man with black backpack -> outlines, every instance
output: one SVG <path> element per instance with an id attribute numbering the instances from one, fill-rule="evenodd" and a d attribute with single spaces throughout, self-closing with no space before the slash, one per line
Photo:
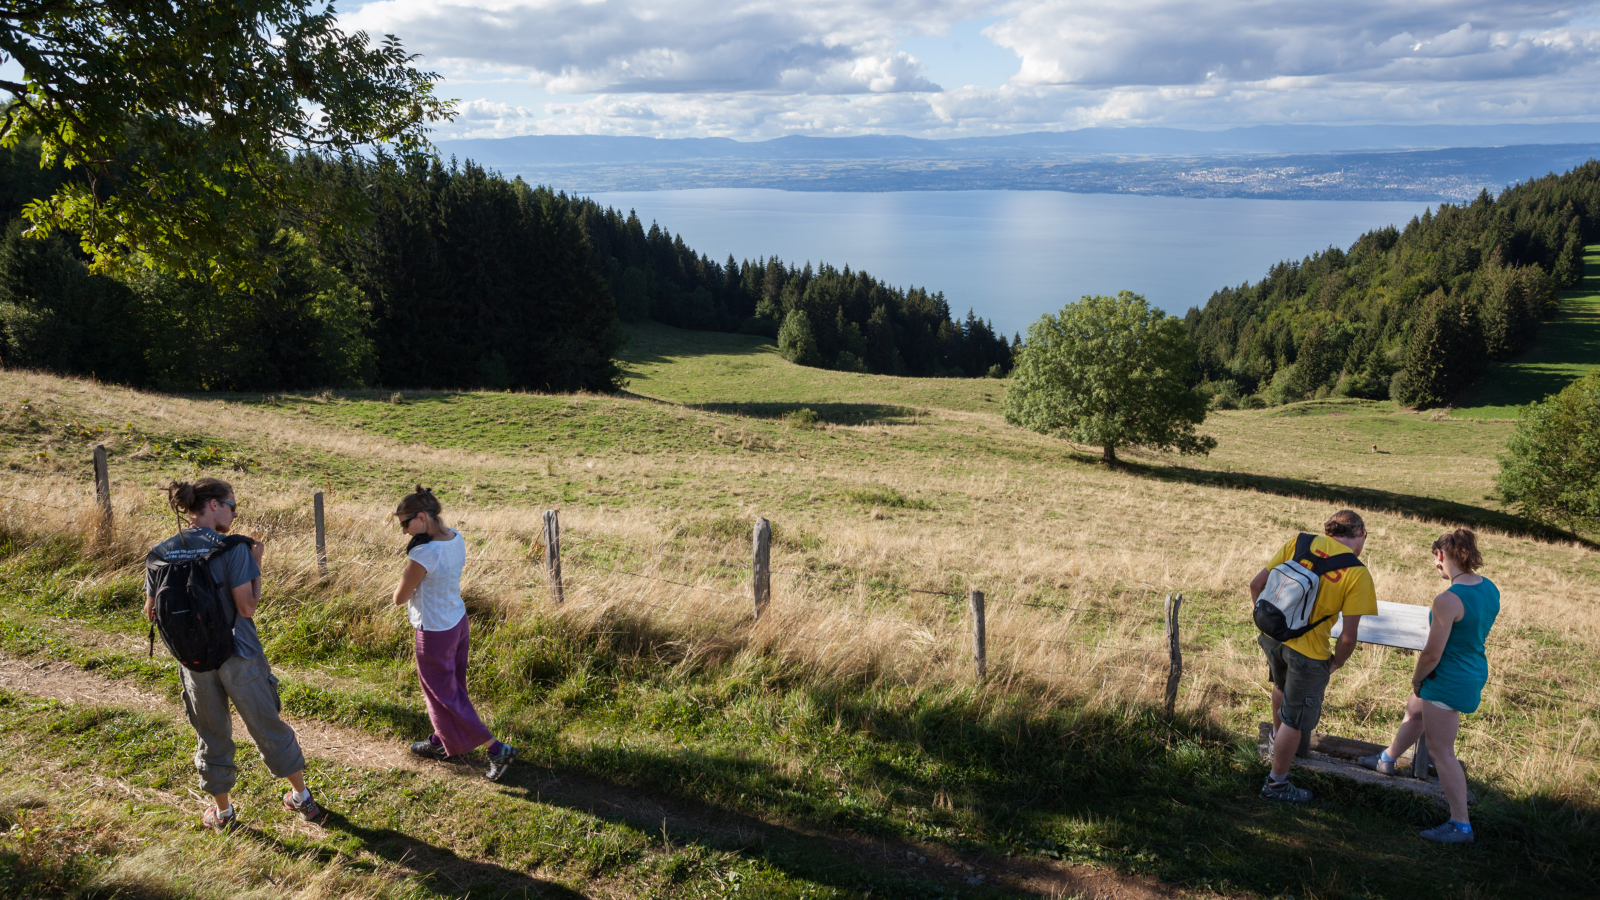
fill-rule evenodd
<path id="1" fill-rule="evenodd" d="M 325 815 L 303 780 L 305 760 L 293 729 L 281 719 L 277 684 L 252 621 L 260 598 L 262 544 L 248 537 L 227 535 L 238 512 L 231 485 L 216 478 L 201 478 L 192 483 L 173 482 L 166 488 L 172 510 L 188 519 L 177 535 L 154 547 L 147 556 L 145 613 L 152 623 L 152 653 L 155 628 L 180 665 L 185 711 L 199 738 L 195 759 L 202 789 L 216 799 L 201 817 L 204 826 L 221 832 L 230 829 L 238 819 L 228 796 L 237 781 L 230 703 L 238 712 L 270 773 L 289 780 L 292 789 L 284 796 L 284 806 L 314 823 Z"/>
<path id="2" fill-rule="evenodd" d="M 1265 800 L 1304 803 L 1312 799 L 1311 791 L 1293 786 L 1287 776 L 1303 736 L 1315 729 L 1331 674 L 1344 665 L 1356 646 L 1360 616 L 1378 614 L 1373 578 L 1359 559 L 1366 537 L 1364 523 L 1356 512 L 1341 509 L 1324 524 L 1325 536 L 1301 534 L 1287 542 L 1249 584 L 1259 642 L 1266 655 L 1273 688 L 1272 768 L 1260 793 Z M 1342 613 L 1344 624 L 1336 648 L 1329 650 L 1330 632 Z"/>

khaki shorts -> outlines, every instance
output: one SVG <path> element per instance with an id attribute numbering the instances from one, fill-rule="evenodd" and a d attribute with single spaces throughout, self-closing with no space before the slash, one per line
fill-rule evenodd
<path id="1" fill-rule="evenodd" d="M 1283 693 L 1283 701 L 1279 714 L 1283 724 L 1302 732 L 1308 732 L 1314 729 L 1319 719 L 1325 691 L 1330 679 L 1331 660 L 1318 660 L 1310 658 L 1266 635 L 1258 635 L 1258 642 L 1266 654 L 1271 682 Z"/>

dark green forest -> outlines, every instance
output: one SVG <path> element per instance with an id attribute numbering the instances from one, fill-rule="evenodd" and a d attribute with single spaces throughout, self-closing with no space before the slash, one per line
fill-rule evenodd
<path id="1" fill-rule="evenodd" d="M 331 162 L 305 155 L 298 162 L 334 189 L 356 186 L 370 195 L 368 218 L 340 230 L 320 229 L 285 214 L 274 228 L 240 238 L 270 276 L 250 285 L 151 272 L 120 280 L 93 273 L 77 244 L 59 233 L 41 241 L 25 235 L 22 207 L 60 186 L 64 172 L 40 169 L 37 143 L 0 151 L 0 362 L 161 390 L 255 391 L 364 386 L 613 391 L 622 384 L 615 356 L 628 338 L 620 320 L 652 319 L 684 328 L 741 331 L 782 338 L 786 354 L 800 364 L 904 375 L 998 375 L 1010 370 L 1012 344 L 974 316 L 954 321 L 941 294 L 890 288 L 865 273 L 786 265 L 777 258 L 715 264 L 661 228 L 579 198 L 504 178 L 472 164 L 433 160 L 410 165 L 385 158 Z"/>
<path id="2" fill-rule="evenodd" d="M 1011 369 L 1013 343 L 969 310 L 964 320 L 954 318 L 942 293 L 891 287 L 864 273 L 825 265 L 798 267 L 775 256 L 754 260 L 714 262 L 653 222 L 647 231 L 635 214 L 601 207 L 588 198 L 564 198 L 582 224 L 625 322 L 649 319 L 684 328 L 741 332 L 778 338 L 786 357 L 805 365 L 882 374 L 924 376 L 1001 376 Z"/>
<path id="3" fill-rule="evenodd" d="M 1216 291 L 1203 308 L 1190 309 L 1185 322 L 1197 348 L 1200 369 L 1218 407 L 1272 405 L 1329 395 L 1385 399 L 1422 407 L 1442 405 L 1483 374 L 1489 363 L 1518 354 L 1556 306 L 1556 291 L 1575 286 L 1582 277 L 1583 246 L 1600 237 L 1600 162 L 1592 161 L 1561 176 L 1552 175 L 1511 186 L 1496 199 L 1485 192 L 1469 204 L 1443 204 L 1399 229 L 1389 227 L 1365 233 L 1346 251 L 1335 248 L 1274 266 L 1262 281 Z"/>

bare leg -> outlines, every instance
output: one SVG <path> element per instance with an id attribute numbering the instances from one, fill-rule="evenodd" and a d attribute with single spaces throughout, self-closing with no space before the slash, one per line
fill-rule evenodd
<path id="1" fill-rule="evenodd" d="M 1288 775 L 1293 760 L 1299 747 L 1301 731 L 1286 725 L 1279 725 L 1272 749 L 1272 774 L 1275 778 L 1282 779 Z"/>
<path id="2" fill-rule="evenodd" d="M 1275 733 L 1281 726 L 1281 710 L 1284 698 L 1283 692 L 1278 688 L 1275 685 L 1272 690 L 1271 703 L 1271 715 L 1273 728 Z"/>
<path id="3" fill-rule="evenodd" d="M 1424 732 L 1424 707 L 1432 706 L 1414 693 L 1408 697 L 1404 719 L 1397 731 L 1393 741 L 1386 751 L 1390 759 L 1397 760 L 1410 748 L 1414 745 Z M 1434 752 L 1431 741 L 1429 745 L 1430 752 Z"/>
<path id="4" fill-rule="evenodd" d="M 1454 755 L 1454 745 L 1459 726 L 1459 713 L 1453 710 L 1442 709 L 1429 703 L 1423 703 L 1423 712 L 1429 751 L 1449 805 L 1451 818 L 1457 822 L 1468 823 L 1467 787 L 1462 766 Z"/>
<path id="5" fill-rule="evenodd" d="M 225 792 L 219 794 L 213 795 L 215 807 L 220 811 L 230 808 L 230 797 L 229 793 Z"/>
<path id="6" fill-rule="evenodd" d="M 303 775 L 303 770 L 286 776 L 286 777 L 296 791 L 304 792 L 307 790 Z"/>

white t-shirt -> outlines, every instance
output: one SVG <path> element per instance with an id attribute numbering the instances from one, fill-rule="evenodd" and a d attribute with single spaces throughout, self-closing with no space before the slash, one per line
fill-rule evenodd
<path id="1" fill-rule="evenodd" d="M 426 568 L 426 574 L 407 602 L 408 616 L 412 627 L 426 631 L 447 631 L 459 624 L 466 611 L 460 592 L 460 583 L 465 561 L 465 544 L 462 536 L 457 530 L 448 541 L 433 541 L 418 546 L 408 551 L 408 557 Z"/>

